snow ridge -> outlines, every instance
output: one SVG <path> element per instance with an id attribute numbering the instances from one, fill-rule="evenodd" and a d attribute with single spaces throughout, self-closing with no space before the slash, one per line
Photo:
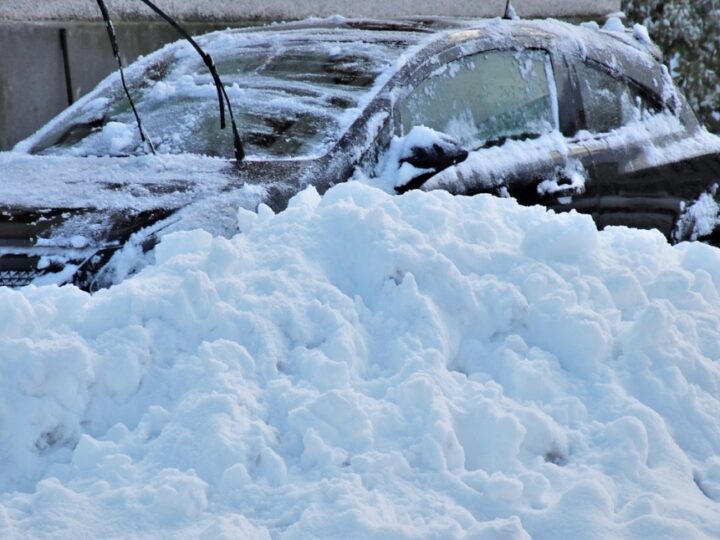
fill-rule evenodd
<path id="1" fill-rule="evenodd" d="M 590 218 L 573 213 L 560 215 L 489 196 L 454 197 L 444 192 L 411 192 L 398 198 L 356 181 L 332 187 L 322 199 L 311 187 L 294 198 L 285 213 L 239 211 L 240 234 L 229 240 L 199 230 L 168 235 L 158 247 L 155 264 L 117 286 L 90 296 L 72 287 L 0 288 L 0 538 L 55 537 L 342 538 L 580 538 L 720 538 L 720 294 L 720 250 L 694 242 L 671 247 L 660 234 L 614 227 L 599 233 Z"/>

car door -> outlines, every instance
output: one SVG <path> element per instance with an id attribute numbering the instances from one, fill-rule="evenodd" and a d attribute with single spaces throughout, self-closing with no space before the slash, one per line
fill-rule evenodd
<path id="1" fill-rule="evenodd" d="M 425 183 L 423 189 L 444 188 L 454 193 L 471 194 L 487 192 L 513 196 L 526 205 L 541 203 L 561 209 L 592 205 L 585 183 L 589 154 L 584 146 L 565 137 L 560 128 L 563 122 L 558 96 L 564 97 L 566 85 L 562 75 L 556 80 L 558 69 L 547 50 L 535 47 L 512 49 L 490 49 L 459 57 L 442 65 L 417 81 L 411 91 L 400 101 L 398 113 L 401 133 L 406 134 L 415 126 L 422 125 L 451 136 L 460 142 L 470 153 L 464 162 L 440 172 Z"/>
<path id="2" fill-rule="evenodd" d="M 614 69 L 599 62 L 589 59 L 575 65 L 575 85 L 580 106 L 581 125 L 585 128 L 583 142 L 592 157 L 592 178 L 597 190 L 597 226 L 622 225 L 644 228 L 657 228 L 672 240 L 681 211 L 718 179 L 718 161 L 709 156 L 683 155 L 682 143 L 693 137 L 683 120 L 650 89 Z"/>

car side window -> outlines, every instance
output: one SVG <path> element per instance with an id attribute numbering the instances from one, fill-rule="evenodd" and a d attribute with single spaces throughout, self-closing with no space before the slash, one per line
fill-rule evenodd
<path id="1" fill-rule="evenodd" d="M 583 63 L 578 63 L 577 68 L 578 80 L 585 119 L 586 129 L 594 133 L 604 133 L 642 119 L 645 115 L 659 112 L 660 108 L 634 83 L 614 76 L 597 66 Z"/>
<path id="2" fill-rule="evenodd" d="M 541 50 L 528 49 L 517 51 L 492 50 L 465 57 L 449 63 L 442 69 L 420 83 L 399 106 L 404 134 L 408 133 L 413 126 L 423 125 L 455 137 L 466 147 L 474 148 L 500 143 L 506 139 L 540 135 L 556 129 L 558 123 L 555 84 L 548 53 Z"/>

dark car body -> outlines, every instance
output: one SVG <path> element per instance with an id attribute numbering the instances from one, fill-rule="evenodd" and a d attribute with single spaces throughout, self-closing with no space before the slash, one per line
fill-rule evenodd
<path id="1" fill-rule="evenodd" d="M 653 45 L 629 32 L 612 32 L 553 21 L 491 20 L 418 20 L 381 21 L 334 19 L 219 32 L 200 39 L 205 46 L 217 45 L 222 76 L 237 96 L 243 142 L 250 147 L 249 158 L 236 164 L 227 132 L 208 131 L 209 112 L 180 121 L 186 111 L 202 104 L 206 93 L 200 64 L 187 64 L 181 44 L 170 45 L 129 68 L 130 87 L 148 98 L 138 106 L 162 137 L 159 156 L 144 156 L 138 140 L 118 118 L 125 118 L 117 97 L 117 77 L 110 76 L 100 87 L 0 160 L 0 284 L 15 286 L 36 282 L 74 283 L 90 290 L 119 280 L 134 268 L 123 268 L 123 252 L 150 249 L 164 233 L 201 226 L 219 235 L 237 232 L 236 208 L 256 209 L 260 203 L 281 211 L 292 196 L 311 184 L 320 192 L 352 177 L 372 178 L 405 167 L 405 174 L 397 174 L 394 189 L 445 189 L 457 194 L 493 193 L 563 211 L 574 209 L 592 215 L 598 226 L 617 225 L 659 229 L 672 242 L 713 234 L 689 209 L 704 196 L 712 198 L 720 172 L 720 144 L 700 126 L 682 96 L 677 93 Z M 401 151 L 399 143 L 421 124 L 441 138 L 417 137 Z M 283 54 L 268 55 L 264 42 L 282 43 Z M 290 86 L 272 82 L 272 69 L 282 70 Z M 184 93 L 163 112 L 165 93 Z M 162 77 L 177 71 L 171 90 Z M 303 52 L 318 47 L 324 51 L 320 56 Z M 370 79 L 363 79 L 363 69 L 374 70 Z M 233 70 L 242 74 L 232 81 Z"/>

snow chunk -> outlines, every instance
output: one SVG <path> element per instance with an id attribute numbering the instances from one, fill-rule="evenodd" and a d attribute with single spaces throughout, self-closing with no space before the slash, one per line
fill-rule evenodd
<path id="1" fill-rule="evenodd" d="M 634 24 L 632 29 L 634 38 L 642 43 L 647 44 L 652 44 L 652 41 L 649 35 L 648 30 L 644 25 L 638 23 Z"/>
<path id="2" fill-rule="evenodd" d="M 685 210 L 678 221 L 675 234 L 678 239 L 683 238 L 694 240 L 710 235 L 720 223 L 720 206 L 716 200 L 716 195 L 718 187 L 716 184 L 709 192 L 703 194 L 691 205 Z"/>
<path id="3" fill-rule="evenodd" d="M 621 19 L 618 17 L 612 16 L 614 17 L 609 17 L 601 29 L 609 32 L 624 33 L 626 29 Z"/>
<path id="4" fill-rule="evenodd" d="M 111 154 L 117 155 L 133 143 L 134 136 L 134 132 L 132 127 L 126 124 L 119 122 L 109 122 L 103 127 L 101 135 Z"/>
<path id="5" fill-rule="evenodd" d="M 74 249 L 82 249 L 88 245 L 88 240 L 86 237 L 79 235 L 75 235 L 70 238 L 70 243 Z"/>

